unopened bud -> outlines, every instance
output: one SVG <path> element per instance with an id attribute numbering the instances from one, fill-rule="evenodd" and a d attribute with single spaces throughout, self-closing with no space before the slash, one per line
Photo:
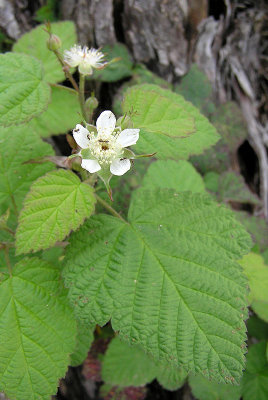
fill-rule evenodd
<path id="1" fill-rule="evenodd" d="M 56 35 L 55 34 L 51 34 L 48 39 L 47 42 L 47 46 L 49 50 L 54 51 L 58 50 L 62 45 L 61 39 Z"/>
<path id="2" fill-rule="evenodd" d="M 122 116 L 117 120 L 117 121 L 116 125 L 121 127 L 122 130 L 130 128 L 133 128 L 133 123 L 130 117 L 126 115 Z"/>
<path id="3" fill-rule="evenodd" d="M 87 99 L 85 103 L 85 110 L 88 122 L 89 121 L 91 121 L 94 110 L 98 107 L 98 101 L 93 95 Z"/>
<path id="4" fill-rule="evenodd" d="M 86 110 L 90 110 L 91 112 L 97 108 L 98 106 L 98 100 L 93 96 L 92 96 L 88 98 L 85 103 Z"/>

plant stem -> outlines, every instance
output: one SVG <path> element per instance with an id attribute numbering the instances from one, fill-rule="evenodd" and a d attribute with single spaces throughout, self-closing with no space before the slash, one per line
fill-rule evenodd
<path id="1" fill-rule="evenodd" d="M 11 277 L 12 274 L 12 267 L 10 262 L 9 253 L 9 247 L 7 246 L 5 246 L 4 249 L 5 260 L 8 267 L 9 273 Z"/>
<path id="2" fill-rule="evenodd" d="M 11 234 L 11 235 L 15 236 L 15 232 L 10 229 L 10 228 L 6 226 L 2 229 L 4 230 Z"/>
<path id="3" fill-rule="evenodd" d="M 84 95 L 85 89 L 85 76 L 82 74 L 80 74 L 79 81 L 79 98 L 80 106 L 82 113 L 83 117 L 87 122 L 87 114 L 85 108 L 85 93 Z"/>
<path id="4" fill-rule="evenodd" d="M 66 66 L 64 62 L 63 61 L 61 54 L 56 50 L 55 49 L 54 53 L 56 56 L 58 60 L 63 68 L 63 70 L 67 79 L 69 79 L 73 86 L 76 91 L 79 92 L 79 88 L 76 82 L 72 76 L 72 75 L 66 68 Z"/>
<path id="5" fill-rule="evenodd" d="M 16 204 L 15 199 L 13 195 L 14 194 L 10 194 L 12 203 L 14 208 L 14 212 L 17 217 L 18 217 L 19 214 L 18 209 Z"/>
<path id="6" fill-rule="evenodd" d="M 125 223 L 128 223 L 119 213 L 104 200 L 95 193 L 95 196 L 98 202 L 108 211 L 113 215 L 118 218 Z"/>

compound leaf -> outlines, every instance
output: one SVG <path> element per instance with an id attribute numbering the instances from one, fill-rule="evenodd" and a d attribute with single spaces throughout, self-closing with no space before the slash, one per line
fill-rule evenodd
<path id="1" fill-rule="evenodd" d="M 19 223 L 16 235 L 16 242 L 17 254 L 26 253 L 32 251 L 36 251 L 53 246 L 56 242 L 64 239 L 71 230 L 75 230 L 81 225 L 85 218 L 90 216 L 94 209 L 95 199 L 93 194 L 93 190 L 89 185 L 82 183 L 78 177 L 72 172 L 61 169 L 49 173 L 34 182 L 25 200 L 23 209 L 19 217 Z"/>
<path id="2" fill-rule="evenodd" d="M 25 34 L 13 45 L 13 51 L 20 53 L 24 53 L 32 55 L 41 61 L 44 67 L 45 75 L 45 80 L 51 83 L 62 82 L 65 78 L 62 68 L 54 53 L 48 49 L 46 43 L 49 36 L 47 32 L 45 32 L 46 26 L 44 25 L 40 25 Z M 69 21 L 51 23 L 52 32 L 60 38 L 62 43 L 61 51 L 68 49 L 76 43 L 77 43 L 77 39 L 74 22 Z"/>
<path id="3" fill-rule="evenodd" d="M 213 145 L 218 141 L 219 137 L 215 129 L 203 115 L 192 104 L 188 102 L 181 96 L 170 91 L 151 84 L 145 84 L 141 85 L 136 85 L 127 90 L 123 106 L 123 111 L 131 116 L 135 128 L 141 128 L 140 138 L 135 148 L 140 152 L 147 153 L 152 153 L 157 152 L 156 157 L 161 159 L 164 158 L 187 158 L 192 154 L 198 154 L 202 152 L 207 148 Z"/>
<path id="4" fill-rule="evenodd" d="M 6 126 L 13 125 L 17 125 L 26 122 L 42 113 L 46 108 L 50 99 L 50 88 L 43 78 L 43 70 L 40 62 L 30 55 L 22 54 L 6 53 L 0 55 L 0 125 Z"/>
<path id="5" fill-rule="evenodd" d="M 205 186 L 203 180 L 201 176 L 189 162 L 182 160 L 177 162 L 172 160 L 160 160 L 151 164 L 144 177 L 143 183 L 143 187 L 150 188 L 167 188 L 174 189 L 178 191 L 205 192 Z"/>
<path id="6" fill-rule="evenodd" d="M 219 381 L 239 382 L 244 364 L 244 354 L 245 326 L 243 320 L 246 316 L 246 280 L 239 265 L 235 260 L 250 249 L 251 242 L 249 236 L 234 218 L 231 211 L 218 205 L 210 198 L 205 195 L 185 192 L 179 194 L 171 190 L 158 189 L 154 191 L 141 190 L 134 193 L 131 204 L 127 223 L 113 217 L 102 215 L 93 218 L 84 224 L 80 231 L 72 235 L 65 259 L 67 264 L 63 272 L 66 284 L 70 287 L 70 300 L 79 319 L 103 325 L 111 318 L 114 330 L 119 332 L 125 340 L 142 345 L 144 349 L 156 359 L 190 370 L 195 370 Z"/>
<path id="7" fill-rule="evenodd" d="M 13 267 L 12 274 L 3 274 L 0 285 L 0 332 L 1 336 L 0 353 L 0 390 L 4 390 L 8 397 L 20 400 L 49 400 L 56 392 L 59 380 L 65 373 L 69 363 L 70 353 L 74 350 L 75 344 L 76 325 L 73 313 L 67 302 L 66 293 L 62 291 L 59 279 L 59 271 L 46 262 L 36 258 L 25 258 Z"/>
<path id="8" fill-rule="evenodd" d="M 52 86 L 51 91 L 51 102 L 48 106 L 47 110 L 40 116 L 31 120 L 28 125 L 30 130 L 36 132 L 39 136 L 46 137 L 53 135 L 56 135 L 64 133 L 73 128 L 74 128 L 77 123 L 81 122 L 82 116 L 81 118 L 79 104 L 77 94 L 69 89 L 62 86 Z"/>

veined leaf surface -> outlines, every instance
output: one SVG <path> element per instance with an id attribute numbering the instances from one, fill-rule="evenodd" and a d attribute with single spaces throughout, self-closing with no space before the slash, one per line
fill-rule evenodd
<path id="1" fill-rule="evenodd" d="M 72 310 L 68 304 L 65 291 L 62 290 L 59 278 L 59 271 L 46 262 L 36 258 L 25 258 L 12 269 L 12 274 L 2 274 L 0 286 L 0 332 L 1 336 L 0 351 L 0 390 L 5 391 L 6 395 L 12 399 L 21 400 L 49 400 L 56 392 L 59 380 L 65 373 L 70 360 L 70 354 L 74 349 L 75 345 L 76 325 Z"/>
<path id="2" fill-rule="evenodd" d="M 70 298 L 78 318 L 92 323 L 105 324 L 111 317 L 113 328 L 128 341 L 141 344 L 147 352 L 157 360 L 164 360 L 176 366 L 181 366 L 188 370 L 195 370 L 219 381 L 238 382 L 244 366 L 245 326 L 243 321 L 246 317 L 246 280 L 239 265 L 235 260 L 248 251 L 251 244 L 249 236 L 227 208 L 221 207 L 208 197 L 200 194 L 177 193 L 171 190 L 158 189 L 152 192 L 144 190 L 138 191 L 133 195 L 127 222 L 105 215 L 94 217 L 72 236 L 66 255 L 67 266 L 64 271 L 65 281 L 70 288 Z"/>

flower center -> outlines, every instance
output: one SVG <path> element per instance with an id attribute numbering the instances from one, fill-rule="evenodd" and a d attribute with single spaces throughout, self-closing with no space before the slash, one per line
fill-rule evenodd
<path id="1" fill-rule="evenodd" d="M 116 140 L 116 135 L 110 134 L 108 138 L 104 133 L 103 135 L 98 133 L 98 135 L 94 137 L 94 133 L 90 138 L 90 150 L 92 155 L 97 159 L 100 164 L 111 164 L 116 158 L 120 158 L 122 154 L 122 147 Z"/>

